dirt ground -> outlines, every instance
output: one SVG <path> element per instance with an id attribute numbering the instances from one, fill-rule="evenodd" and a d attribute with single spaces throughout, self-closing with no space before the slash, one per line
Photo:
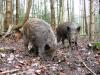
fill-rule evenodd
<path id="1" fill-rule="evenodd" d="M 78 41 L 78 50 L 72 50 L 69 48 L 67 48 L 67 43 L 65 44 L 66 48 L 64 48 L 63 49 L 62 44 L 59 43 L 59 45 L 56 51 L 55 55 L 54 60 L 50 61 L 52 60 L 45 61 L 41 61 L 39 57 L 35 57 L 25 56 L 23 55 L 25 50 L 24 48 L 23 41 L 22 39 L 21 39 L 17 41 L 12 37 L 8 37 L 2 40 L 2 37 L 0 40 L 0 75 L 100 75 L 100 50 L 96 50 L 88 49 L 87 46 L 88 42 L 89 44 L 88 38 L 84 36 L 82 36 Z M 95 41 L 100 41 L 100 37 L 97 37 Z"/>

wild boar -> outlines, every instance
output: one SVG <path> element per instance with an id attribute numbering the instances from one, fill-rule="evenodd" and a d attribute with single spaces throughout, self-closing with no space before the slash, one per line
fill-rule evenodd
<path id="1" fill-rule="evenodd" d="M 69 22 L 65 22 L 61 24 L 56 28 L 57 39 L 57 43 L 58 42 L 62 41 L 63 46 L 64 44 L 65 39 L 67 39 L 69 43 L 70 47 L 72 47 L 74 43 L 74 47 L 75 45 L 77 48 L 77 43 L 78 35 L 80 30 L 80 26 L 77 25 L 73 23 Z"/>
<path id="2" fill-rule="evenodd" d="M 37 49 L 36 53 L 37 51 L 39 56 L 44 58 L 46 54 L 46 51 L 49 52 L 48 50 L 45 50 L 49 48 L 50 51 L 51 49 L 51 52 L 55 50 L 57 43 L 56 37 L 53 31 L 51 26 L 49 26 L 51 25 L 46 22 L 40 19 L 34 18 L 32 19 L 27 21 L 24 26 L 23 29 L 23 38 L 26 51 L 27 54 L 28 48 L 29 43 L 31 43 L 33 49 L 34 47 L 36 51 Z"/>

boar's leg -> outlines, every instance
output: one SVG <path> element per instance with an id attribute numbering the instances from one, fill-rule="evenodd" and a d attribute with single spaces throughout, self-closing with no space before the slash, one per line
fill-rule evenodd
<path id="1" fill-rule="evenodd" d="M 69 43 L 69 48 L 70 46 L 73 51 L 73 49 L 72 44 L 70 40 L 71 39 L 68 39 Z"/>
<path id="2" fill-rule="evenodd" d="M 65 42 L 65 38 L 63 37 L 61 41 L 62 41 L 63 47 L 63 49 L 66 48 L 65 44 L 64 40 Z"/>
<path id="3" fill-rule="evenodd" d="M 31 56 L 38 56 L 38 47 L 34 45 L 33 45 L 31 49 L 29 51 L 30 54 L 34 54 Z"/>
<path id="4" fill-rule="evenodd" d="M 61 38 L 58 34 L 57 37 L 57 42 L 60 42 Z"/>
<path id="5" fill-rule="evenodd" d="M 62 43 L 64 46 L 64 40 L 66 39 L 62 38 Z"/>
<path id="6" fill-rule="evenodd" d="M 75 42 L 75 46 L 76 50 L 78 50 L 78 46 L 77 42 Z"/>
<path id="7" fill-rule="evenodd" d="M 28 38 L 24 35 L 23 36 L 25 37 L 23 37 L 25 50 L 25 55 L 29 54 L 28 53 L 28 46 L 29 42 Z"/>

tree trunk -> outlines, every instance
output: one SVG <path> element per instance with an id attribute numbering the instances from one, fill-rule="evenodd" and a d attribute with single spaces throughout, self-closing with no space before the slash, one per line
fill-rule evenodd
<path id="1" fill-rule="evenodd" d="M 84 13 L 85 15 L 84 8 L 84 0 L 80 1 L 82 2 L 82 25 L 83 31 L 83 35 L 85 35 L 85 21 L 84 16 L 85 18 Z"/>
<path id="2" fill-rule="evenodd" d="M 72 6 L 71 13 L 71 22 L 75 21 L 74 20 L 74 0 L 71 0 L 71 6 L 72 4 L 71 8 Z"/>
<path id="3" fill-rule="evenodd" d="M 44 16 L 45 14 L 44 20 L 47 20 L 46 16 L 47 12 L 47 4 L 46 0 L 44 0 Z"/>
<path id="4" fill-rule="evenodd" d="M 99 14 L 98 18 L 99 20 L 98 19 L 99 23 L 99 26 L 98 27 L 100 28 L 100 0 L 99 1 L 99 12 L 98 16 Z M 100 33 L 100 29 L 98 30 Z"/>
<path id="5" fill-rule="evenodd" d="M 32 0 L 28 0 L 28 4 L 26 5 L 28 5 L 26 11 L 26 13 L 24 19 L 22 23 L 23 26 L 24 24 L 27 20 L 28 18 L 29 20 L 29 16 L 32 3 Z"/>
<path id="6" fill-rule="evenodd" d="M 25 14 L 23 22 L 20 24 L 19 22 L 19 24 L 14 26 L 14 25 L 11 24 L 8 29 L 4 36 L 3 35 L 4 39 L 7 35 L 11 34 L 12 29 L 13 30 L 16 30 L 22 27 L 25 23 L 29 17 L 30 9 L 32 4 L 32 0 L 27 0 L 27 5 L 26 14 Z"/>
<path id="7" fill-rule="evenodd" d="M 19 0 L 16 0 L 16 26 L 19 22 Z"/>
<path id="8" fill-rule="evenodd" d="M 59 20 L 58 22 L 59 18 L 58 20 L 59 16 L 59 2 L 60 1 L 56 0 L 57 4 L 56 2 L 57 6 L 56 4 L 57 8 L 56 7 L 57 11 L 56 9 L 57 14 L 57 27 L 59 24 Z"/>
<path id="9" fill-rule="evenodd" d="M 38 0 L 38 9 L 37 9 L 39 13 L 37 15 L 38 18 L 40 18 L 40 0 Z"/>
<path id="10" fill-rule="evenodd" d="M 56 21 L 55 14 L 54 3 L 55 5 L 55 0 L 50 0 L 51 13 L 51 25 L 53 29 L 54 31 L 56 27 Z"/>
<path id="11" fill-rule="evenodd" d="M 28 2 L 26 11 L 23 22 L 20 24 L 19 22 L 19 24 L 14 26 L 11 24 L 8 29 L 4 36 L 5 37 L 10 34 L 10 33 L 12 30 L 16 30 L 22 27 L 27 20 L 28 18 L 29 20 L 29 15 L 31 6 L 32 4 L 32 0 L 27 0 Z"/>
<path id="12" fill-rule="evenodd" d="M 68 16 L 68 21 L 70 21 L 69 12 L 69 0 L 67 0 L 67 7 L 68 15 L 67 18 Z"/>
<path id="13" fill-rule="evenodd" d="M 87 18 L 86 13 L 86 1 L 84 0 L 84 13 L 85 25 L 85 32 L 87 36 L 88 34 L 88 28 L 87 24 L 87 20 L 86 16 Z"/>
<path id="14" fill-rule="evenodd" d="M 3 12 L 3 0 L 0 0 L 0 14 L 4 13 Z"/>
<path id="15" fill-rule="evenodd" d="M 17 29 L 21 28 L 24 24 L 29 18 L 29 15 L 32 3 L 32 0 L 27 0 L 27 7 L 26 5 L 27 9 L 26 7 L 26 12 L 23 20 L 22 23 L 18 23 L 18 25 L 13 27 L 12 29 L 14 30 Z"/>
<path id="16" fill-rule="evenodd" d="M 61 8 L 62 0 L 58 0 L 58 6 L 59 4 L 58 9 L 58 26 L 60 24 L 61 16 Z"/>
<path id="17" fill-rule="evenodd" d="M 61 5 L 61 16 L 60 23 L 63 23 L 64 21 L 64 0 L 62 0 Z"/>
<path id="18" fill-rule="evenodd" d="M 3 0 L 0 0 L 0 33 L 3 32 L 4 28 L 3 24 L 4 16 L 3 9 L 4 5 L 3 4 Z"/>
<path id="19" fill-rule="evenodd" d="M 94 36 L 94 28 L 95 30 L 94 22 L 94 0 L 90 0 L 90 18 L 89 31 L 89 39 L 91 42 L 94 38 L 93 34 Z"/>
<path id="20" fill-rule="evenodd" d="M 8 28 L 11 23 L 12 25 L 12 0 L 6 0 L 6 16 L 4 20 L 4 30 L 6 31 Z"/>
<path id="21" fill-rule="evenodd" d="M 99 16 L 100 14 L 100 0 L 99 1 Z"/>
<path id="22" fill-rule="evenodd" d="M 32 0 L 32 17 L 34 17 L 34 0 Z"/>
<path id="23" fill-rule="evenodd" d="M 58 10 L 59 14 L 59 19 L 58 22 L 59 20 L 59 24 L 62 23 L 63 23 L 64 19 L 64 0 L 59 0 L 59 12 Z"/>
<path id="24" fill-rule="evenodd" d="M 21 28 L 24 24 L 29 18 L 29 15 L 32 3 L 32 0 L 28 0 L 27 2 L 27 6 L 25 15 L 22 23 L 20 25 L 19 23 L 17 27 L 13 27 L 15 28 L 14 29 L 18 28 L 17 29 Z"/>

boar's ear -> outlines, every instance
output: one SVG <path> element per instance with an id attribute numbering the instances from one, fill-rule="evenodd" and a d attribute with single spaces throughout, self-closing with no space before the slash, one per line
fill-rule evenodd
<path id="1" fill-rule="evenodd" d="M 67 26 L 67 31 L 70 31 L 71 30 L 69 26 Z"/>
<path id="2" fill-rule="evenodd" d="M 77 29 L 78 33 L 79 32 L 81 27 L 79 26 Z"/>

